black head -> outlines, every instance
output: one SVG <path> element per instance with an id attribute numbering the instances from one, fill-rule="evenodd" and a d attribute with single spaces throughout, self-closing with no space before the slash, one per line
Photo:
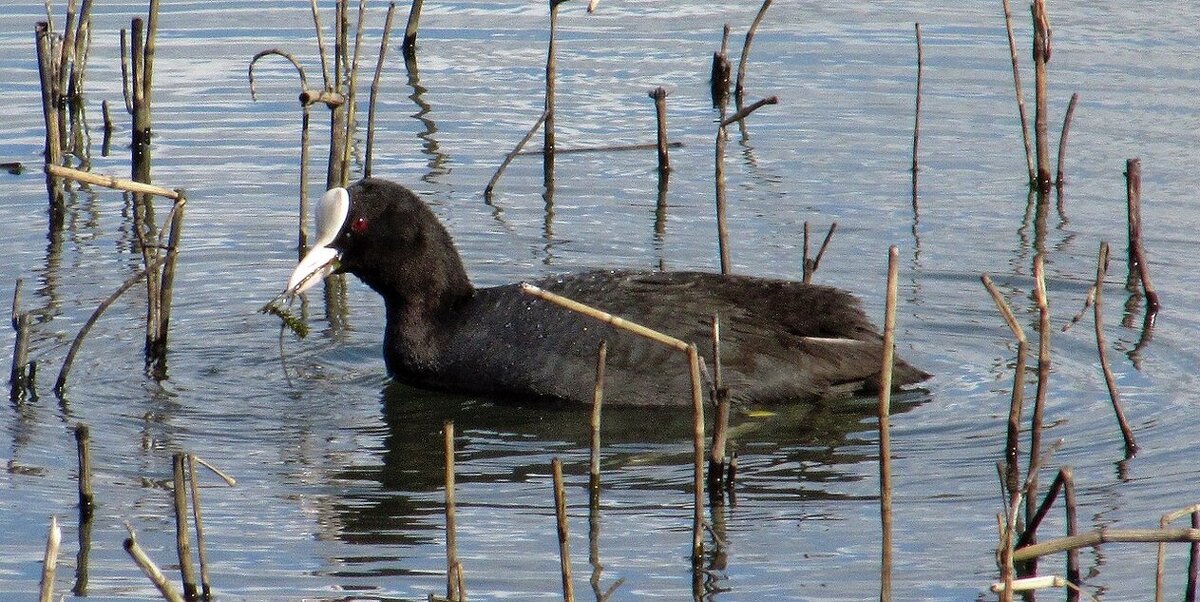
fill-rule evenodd
<path id="1" fill-rule="evenodd" d="M 472 290 L 459 256 L 448 233 L 427 206 L 412 192 L 398 183 L 367 177 L 346 189 L 332 189 L 322 198 L 316 244 L 296 268 L 288 291 L 293 294 L 301 292 L 323 277 L 336 271 L 354 274 L 392 304 L 436 310 L 464 295 L 470 295 Z"/>

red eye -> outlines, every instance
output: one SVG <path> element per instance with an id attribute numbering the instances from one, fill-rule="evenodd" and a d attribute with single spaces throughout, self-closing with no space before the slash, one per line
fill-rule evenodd
<path id="1" fill-rule="evenodd" d="M 351 225 L 351 229 L 354 233 L 358 234 L 362 234 L 367 230 L 368 226 L 368 221 L 362 217 L 358 217 Z"/>

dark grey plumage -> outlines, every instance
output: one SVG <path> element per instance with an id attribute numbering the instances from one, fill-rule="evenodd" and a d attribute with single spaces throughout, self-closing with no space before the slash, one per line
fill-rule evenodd
<path id="1" fill-rule="evenodd" d="M 470 283 L 448 233 L 424 203 L 402 186 L 379 179 L 365 179 L 348 188 L 351 207 L 331 247 L 339 252 L 340 270 L 354 274 L 384 297 L 386 309 L 384 355 L 389 372 L 399 380 L 431 388 L 521 397 L 590 401 L 599 341 L 608 340 L 608 373 L 605 385 L 605 403 L 629 405 L 674 405 L 691 403 L 687 360 L 673 350 L 521 293 L 516 285 L 476 289 Z M 711 319 L 715 312 L 721 318 L 723 375 L 734 401 L 761 403 L 810 400 L 878 389 L 882 341 L 853 296 L 839 289 L 790 281 L 692 272 L 595 271 L 543 279 L 535 285 L 693 343 L 706 355 L 711 347 Z M 892 379 L 896 388 L 923 380 L 929 375 L 897 358 Z"/>

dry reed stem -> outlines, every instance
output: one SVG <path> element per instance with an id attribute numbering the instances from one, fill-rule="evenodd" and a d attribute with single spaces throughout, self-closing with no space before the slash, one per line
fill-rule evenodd
<path id="1" fill-rule="evenodd" d="M 1165 543 L 1159 543 L 1157 552 L 1156 569 L 1156 579 L 1155 602 L 1161 602 L 1163 597 L 1165 578 L 1165 554 L 1166 548 Z M 1193 516 L 1193 528 L 1196 528 L 1194 522 L 1196 513 L 1200 511 L 1200 504 L 1194 504 L 1184 508 L 1164 514 L 1161 518 L 1159 523 L 1160 529 L 1166 529 L 1170 523 L 1184 516 Z"/>
<path id="2" fill-rule="evenodd" d="M 54 582 L 61 539 L 61 529 L 58 524 L 57 517 L 52 515 L 43 559 L 43 567 L 40 584 L 40 602 L 50 602 L 53 598 Z"/>
<path id="3" fill-rule="evenodd" d="M 1103 281 L 1106 275 L 1109 261 L 1109 246 L 1107 242 L 1101 242 L 1097 265 L 1096 278 L 1094 283 L 1095 289 L 1093 304 L 1095 335 L 1102 370 L 1106 385 L 1124 442 L 1127 458 L 1137 453 L 1138 448 L 1131 429 L 1125 417 L 1120 403 L 1119 392 L 1116 385 L 1115 378 L 1107 357 L 1107 346 L 1103 330 L 1102 301 Z"/>
<path id="4" fill-rule="evenodd" d="M 196 475 L 197 458 L 192 454 L 187 454 L 187 480 L 190 486 L 190 497 L 192 505 L 194 527 L 196 534 L 197 556 L 200 570 L 201 596 L 206 600 L 211 598 L 211 589 L 205 545 L 205 538 L 202 517 L 202 511 L 198 483 Z"/>
<path id="5" fill-rule="evenodd" d="M 65 389 L 67 376 L 71 368 L 75 357 L 84 339 L 102 313 L 118 299 L 122 294 L 147 275 L 148 270 L 152 270 L 162 265 L 167 260 L 168 256 L 161 256 L 154 260 L 144 269 L 131 276 L 101 303 L 81 328 L 70 346 L 55 384 L 54 390 L 60 397 Z"/>
<path id="6" fill-rule="evenodd" d="M 376 66 L 372 83 L 370 87 L 365 157 L 363 169 L 363 175 L 368 178 L 371 174 L 375 129 L 375 116 L 378 91 L 390 37 L 395 10 L 395 2 L 390 2 L 386 17 Z"/>
<path id="7" fill-rule="evenodd" d="M 689 344 L 679 339 L 614 315 L 591 307 L 587 305 L 542 289 L 536 286 L 524 282 L 519 285 L 520 291 L 564 308 L 600 321 L 619 329 L 627 331 L 684 353 L 688 352 Z"/>
<path id="8" fill-rule="evenodd" d="M 658 169 L 661 175 L 671 171 L 668 147 L 666 105 L 667 91 L 661 86 L 649 92 L 649 97 L 654 100 L 656 112 L 656 129 L 657 139 L 656 146 L 658 158 Z"/>
<path id="9" fill-rule="evenodd" d="M 415 58 L 416 48 L 416 42 L 418 34 L 419 22 L 423 4 L 423 0 L 413 0 L 407 21 L 404 38 L 402 46 L 402 51 L 407 60 L 412 60 Z"/>
<path id="10" fill-rule="evenodd" d="M 444 493 L 446 532 L 447 590 L 447 599 L 452 600 L 460 600 L 461 594 L 457 586 L 457 580 L 454 575 L 455 566 L 459 564 L 456 542 L 456 511 L 455 488 L 455 447 L 454 442 L 455 430 L 454 421 L 445 421 L 443 426 L 444 476 L 445 489 Z"/>
<path id="11" fill-rule="evenodd" d="M 690 344 L 687 349 L 692 385 L 693 425 L 693 486 L 694 490 L 692 555 L 693 569 L 699 568 L 703 558 L 704 502 L 704 411 L 701 390 L 700 361 L 696 345 Z"/>
<path id="12" fill-rule="evenodd" d="M 552 459 L 551 464 L 553 478 L 554 498 L 558 539 L 560 555 L 560 563 L 563 593 L 565 602 L 574 602 L 573 580 L 570 559 L 569 531 L 561 461 L 557 457 Z"/>
<path id="13" fill-rule="evenodd" d="M 889 247 L 888 258 L 887 287 L 886 296 L 878 408 L 879 430 L 879 458 L 881 525 L 881 560 L 880 601 L 885 602 L 892 600 L 892 561 L 893 549 L 892 488 L 890 454 L 890 408 L 895 340 L 896 307 L 898 294 L 898 247 L 893 245 Z"/>
<path id="14" fill-rule="evenodd" d="M 507 167 L 537 131 L 545 122 L 549 114 L 548 110 L 544 110 L 532 126 L 514 148 L 504 159 L 485 188 L 484 193 L 485 199 L 490 201 L 494 189 L 500 178 Z"/>
<path id="15" fill-rule="evenodd" d="M 744 97 L 744 83 L 749 54 L 753 38 L 759 25 L 762 21 L 768 8 L 769 8 L 773 0 L 764 0 L 761 6 L 745 36 L 743 47 L 739 63 L 735 89 L 735 102 L 739 107 L 742 105 Z"/>
<path id="16" fill-rule="evenodd" d="M 1070 467 L 1062 467 L 1057 474 L 1036 512 L 1028 520 L 1025 531 L 1015 545 L 1016 550 L 1022 549 L 1036 541 L 1036 531 L 1060 493 L 1063 494 L 1067 537 L 1074 537 L 1077 533 L 1076 503 L 1074 493 L 1073 472 Z M 1076 585 L 1080 583 L 1079 554 L 1077 549 L 1068 550 L 1066 568 L 1068 582 Z M 1068 600 L 1077 600 L 1078 592 L 1068 592 Z"/>
<path id="17" fill-rule="evenodd" d="M 185 473 L 185 454 L 177 451 L 173 456 L 173 494 L 176 528 L 176 542 L 185 599 L 193 600 L 197 598 L 197 584 L 192 559 L 188 531 L 187 480 Z"/>
<path id="18" fill-rule="evenodd" d="M 818 269 L 822 258 L 826 250 L 837 227 L 837 222 L 832 222 L 815 256 L 810 261 L 809 256 L 809 224 L 806 220 L 803 231 L 804 235 L 803 248 L 803 270 L 802 281 L 805 283 L 811 283 L 813 277 Z"/>
<path id="19" fill-rule="evenodd" d="M 132 526 L 126 525 L 130 535 L 123 541 L 123 547 L 133 560 L 159 591 L 163 598 L 169 602 L 184 602 L 184 598 L 138 544 Z"/>
<path id="20" fill-rule="evenodd" d="M 545 93 L 544 102 L 545 118 L 543 130 L 544 140 L 543 149 L 547 175 L 552 170 L 553 160 L 553 153 L 555 146 L 555 103 L 556 81 L 556 55 L 558 6 L 566 0 L 549 0 L 549 37 L 545 70 Z"/>
<path id="21" fill-rule="evenodd" d="M 1129 271 L 1127 287 L 1132 290 L 1136 287 L 1132 284 L 1139 278 L 1146 296 L 1148 320 L 1152 323 L 1159 308 L 1158 296 L 1150 277 L 1142 238 L 1141 201 L 1141 159 L 1133 158 L 1126 161 L 1128 234 L 1128 255 Z"/>
<path id="22" fill-rule="evenodd" d="M 63 177 L 89 184 L 103 186 L 108 188 L 127 192 L 157 195 L 177 202 L 182 196 L 179 190 L 173 190 L 149 184 L 107 176 L 56 165 L 46 165 L 45 172 L 53 176 Z"/>
<path id="23" fill-rule="evenodd" d="M 1003 7 L 1013 73 L 1014 85 L 1023 138 L 1029 180 L 1031 184 L 1035 182 L 1037 177 L 1033 160 L 1033 152 L 1030 137 L 1024 97 L 1019 70 L 1017 49 L 1013 30 L 1010 6 L 1008 0 L 1003 0 Z"/>
<path id="24" fill-rule="evenodd" d="M 1048 112 L 1048 84 L 1047 65 L 1051 56 L 1051 30 L 1044 0 L 1033 0 L 1031 7 L 1034 33 L 1033 46 L 1033 53 L 1035 68 L 1035 143 L 1037 158 L 1037 185 L 1039 190 L 1044 191 L 1048 190 L 1051 183 L 1049 161 L 1049 143 L 1047 130 Z"/>
<path id="25" fill-rule="evenodd" d="M 919 22 L 915 24 L 915 31 L 917 55 L 917 71 L 915 101 L 911 174 L 912 172 L 912 204 L 915 212 L 918 205 L 918 176 L 919 170 L 918 155 L 920 128 L 920 118 L 923 68 L 923 49 L 920 24 Z"/>
<path id="26" fill-rule="evenodd" d="M 600 435 L 601 415 L 607 352 L 607 341 L 601 341 L 597 352 L 596 372 L 593 399 L 590 417 L 590 460 L 589 464 L 590 478 L 589 482 L 590 502 L 591 507 L 597 507 L 599 503 L 600 473 Z"/>
<path id="27" fill-rule="evenodd" d="M 724 387 L 721 363 L 720 324 L 719 314 L 714 313 L 711 321 L 713 376 L 713 399 L 717 401 L 717 406 L 713 429 L 709 460 L 708 478 L 710 490 L 710 498 L 714 501 L 723 501 L 722 495 L 725 466 L 725 454 L 727 443 L 730 402 L 729 391 Z"/>
<path id="28" fill-rule="evenodd" d="M 1010 511 L 1015 511 L 1014 502 L 1020 494 L 1020 478 L 1018 465 L 1020 422 L 1023 406 L 1023 397 L 1026 361 L 1028 343 L 1024 331 L 1013 312 L 993 282 L 987 274 L 982 274 L 981 280 L 1018 342 L 1017 352 L 1007 429 L 1004 466 L 1005 470 L 1004 487 L 1007 494 Z"/>
<path id="29" fill-rule="evenodd" d="M 43 114 L 46 130 L 44 156 L 46 164 L 58 165 L 61 161 L 62 155 L 58 95 L 56 91 L 52 44 L 53 35 L 50 21 L 36 23 L 35 32 L 35 40 L 41 87 L 41 96 L 43 108 Z"/>
<path id="30" fill-rule="evenodd" d="M 236 485 L 236 479 L 213 466 L 213 465 L 201 458 L 193 455 L 192 458 L 199 464 L 207 469 L 226 482 L 226 484 L 232 487 Z"/>
<path id="31" fill-rule="evenodd" d="M 723 28 L 721 50 L 713 53 L 710 78 L 710 94 L 714 108 L 720 108 L 723 117 L 727 107 L 729 94 L 731 68 L 727 52 L 730 32 L 730 27 L 727 22 Z"/>
<path id="32" fill-rule="evenodd" d="M 1026 502 L 1026 523 L 1028 524 L 1033 515 L 1038 485 L 1038 473 L 1040 469 L 1041 441 L 1044 412 L 1051 366 L 1050 341 L 1050 318 L 1047 291 L 1046 293 L 1044 255 L 1039 253 L 1034 260 L 1034 295 L 1039 314 L 1038 333 L 1038 376 L 1034 406 L 1031 420 L 1029 461 L 1026 476 L 1025 498 Z"/>
<path id="33" fill-rule="evenodd" d="M 1108 543 L 1147 543 L 1170 542 L 1200 542 L 1200 529 L 1186 528 L 1160 529 L 1117 529 L 1101 528 L 1087 533 L 1049 540 L 1018 549 L 1014 552 L 1013 559 L 1018 562 L 1025 561 L 1056 553 Z"/>
<path id="34" fill-rule="evenodd" d="M 718 235 L 719 257 L 720 270 L 722 275 L 731 274 L 731 263 L 728 236 L 726 186 L 724 170 L 725 150 L 728 138 L 726 127 L 723 122 L 718 128 L 714 148 L 714 175 L 717 231 Z"/>
<path id="35" fill-rule="evenodd" d="M 737 111 L 734 115 L 722 120 L 719 125 L 714 146 L 714 177 L 720 266 L 722 275 L 731 273 L 731 265 L 728 228 L 726 213 L 726 195 L 724 169 L 725 148 L 728 140 L 727 127 L 744 119 L 750 114 L 759 108 L 767 104 L 775 104 L 779 101 L 777 97 L 773 96 L 758 101 Z"/>
<path id="36" fill-rule="evenodd" d="M 692 555 L 693 563 L 698 565 L 703 555 L 703 522 L 704 466 L 704 415 L 699 356 L 695 345 L 619 317 L 523 282 L 519 286 L 520 291 L 605 323 L 682 352 L 686 354 L 689 362 L 692 391 L 694 463 L 694 514 Z"/>
<path id="37" fill-rule="evenodd" d="M 11 322 L 15 332 L 14 345 L 10 375 L 10 400 L 18 403 L 25 393 L 33 390 L 32 368 L 28 359 L 28 350 L 30 323 L 30 317 L 28 313 L 20 310 L 22 280 L 18 278 L 15 283 L 11 317 Z"/>
<path id="38" fill-rule="evenodd" d="M 1067 143 L 1074 112 L 1078 102 L 1079 97 L 1079 93 L 1073 93 L 1069 101 L 1065 115 L 1059 141 L 1057 159 L 1057 164 L 1055 184 L 1060 191 L 1065 183 L 1065 178 L 1064 167 Z"/>
<path id="39" fill-rule="evenodd" d="M 94 509 L 94 495 L 91 480 L 91 468 L 90 437 L 89 427 L 85 424 L 79 423 L 74 428 L 74 434 L 77 444 L 78 476 L 78 492 L 80 516 L 82 520 L 86 520 L 92 516 Z"/>

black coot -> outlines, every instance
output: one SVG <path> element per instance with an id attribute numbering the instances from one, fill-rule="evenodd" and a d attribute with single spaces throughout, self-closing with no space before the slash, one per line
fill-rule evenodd
<path id="1" fill-rule="evenodd" d="M 601 340 L 608 340 L 605 403 L 628 405 L 689 405 L 690 382 L 686 359 L 676 351 L 524 294 L 515 284 L 490 288 L 473 288 L 450 236 L 426 205 L 409 190 L 386 180 L 367 178 L 346 189 L 334 188 L 322 198 L 316 244 L 294 271 L 287 293 L 297 295 L 334 271 L 352 273 L 385 298 L 384 354 L 388 371 L 400 381 L 429 388 L 529 398 L 591 401 L 597 348 Z M 643 272 L 602 270 L 545 278 L 534 285 L 696 344 L 704 355 L 711 346 L 711 318 L 717 312 L 722 322 L 722 374 L 734 400 L 749 403 L 813 400 L 877 390 L 883 341 L 851 295 L 839 289 L 790 281 L 692 272 Z M 921 381 L 930 375 L 897 358 L 892 379 L 896 388 Z"/>

